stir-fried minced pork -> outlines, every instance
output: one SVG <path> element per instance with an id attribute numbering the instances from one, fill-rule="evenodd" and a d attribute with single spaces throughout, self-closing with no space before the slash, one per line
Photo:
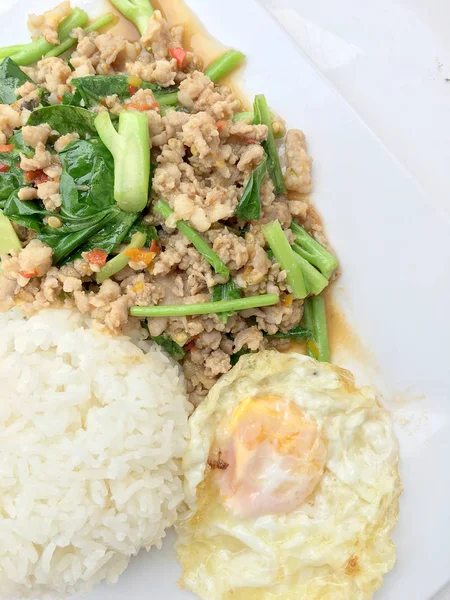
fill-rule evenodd
<path id="1" fill-rule="evenodd" d="M 0 144 L 7 144 L 15 132 L 21 132 L 15 168 L 21 170 L 15 201 L 29 207 L 29 221 L 13 223 L 24 248 L 3 255 L 0 279 L 0 309 L 7 310 L 18 303 L 29 314 L 46 307 L 74 307 L 116 333 L 144 327 L 150 337 L 175 343 L 182 361 L 192 403 L 197 404 L 243 352 L 255 352 L 273 343 L 282 348 L 288 342 L 270 336 L 291 331 L 302 321 L 304 302 L 293 294 L 287 271 L 277 262 L 266 241 L 263 226 L 278 220 L 289 244 L 296 243 L 295 223 L 302 225 L 323 247 L 328 245 L 307 195 L 312 189 L 311 160 L 307 153 L 304 133 L 299 130 L 286 131 L 283 119 L 273 116 L 272 131 L 279 138 L 285 135 L 285 168 L 278 183 L 270 167 L 270 125 L 252 121 L 254 116 L 239 115 L 243 105 L 232 88 L 215 83 L 202 70 L 201 60 L 183 48 L 181 27 L 171 28 L 157 9 L 140 41 L 131 42 L 114 33 L 85 32 L 80 26 L 71 32 L 76 44 L 69 61 L 57 56 L 43 57 L 33 66 L 21 67 L 29 78 L 15 90 L 17 102 L 0 105 Z M 60 128 L 53 123 L 37 122 L 26 124 L 30 115 L 45 99 L 45 105 L 74 104 L 84 79 L 99 76 L 126 75 L 127 95 L 115 86 L 102 97 L 84 95 L 78 105 L 95 115 L 111 115 L 116 120 L 129 112 L 146 116 L 150 141 L 151 191 L 147 206 L 138 218 L 142 231 L 153 230 L 152 239 L 130 250 L 131 231 L 119 237 L 116 247 L 74 245 L 61 261 L 59 257 L 58 233 L 77 235 L 81 230 L 64 203 L 94 192 L 102 203 L 102 194 L 113 193 L 95 179 L 96 174 L 111 170 L 106 148 L 91 171 L 79 176 L 71 152 L 96 138 L 95 131 L 78 130 L 78 123 Z M 215 290 L 224 283 L 233 284 L 236 294 L 244 299 L 269 293 L 279 296 L 276 304 L 224 314 L 139 318 L 130 316 L 130 308 L 204 303 L 216 299 Z M 34 36 L 43 35 L 49 43 L 57 43 L 58 24 L 71 11 L 69 2 L 63 2 L 54 10 L 29 19 Z M 192 228 L 199 241 L 207 244 L 223 268 L 221 272 L 178 226 L 181 219 Z M 125 250 L 130 253 L 123 267 L 104 280 L 98 279 L 108 258 Z M 259 215 L 241 218 L 239 210 L 253 185 L 253 202 L 259 203 Z M 84 227 L 96 225 L 95 217 L 88 212 L 83 217 Z M 164 92 L 172 96 L 169 106 L 159 102 Z M 164 200 L 168 213 L 158 212 L 156 202 Z"/>

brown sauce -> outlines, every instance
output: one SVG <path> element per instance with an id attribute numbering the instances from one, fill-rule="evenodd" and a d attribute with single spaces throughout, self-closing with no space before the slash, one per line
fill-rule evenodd
<path id="1" fill-rule="evenodd" d="M 195 53 L 201 60 L 205 66 L 222 54 L 227 48 L 209 35 L 204 26 L 182 0 L 152 0 L 152 4 L 155 9 L 161 11 L 168 23 L 170 27 L 183 25 L 184 31 L 184 37 L 183 42 L 186 49 Z M 139 33 L 133 24 L 126 20 L 112 4 L 108 3 L 108 10 L 118 16 L 118 23 L 110 30 L 113 34 L 122 36 L 131 41 L 139 40 Z"/>
<path id="2" fill-rule="evenodd" d="M 329 342 L 332 355 L 339 352 L 339 355 L 345 355 L 354 357 L 363 365 L 369 365 L 373 367 L 374 362 L 374 358 L 370 350 L 366 348 L 360 337 L 356 334 L 335 297 L 333 288 L 335 284 L 329 287 L 324 293 L 326 305 Z"/>
<path id="3" fill-rule="evenodd" d="M 209 34 L 204 26 L 198 18 L 182 0 L 152 0 L 152 4 L 155 10 L 160 10 L 170 27 L 182 25 L 184 29 L 183 44 L 186 50 L 194 52 L 201 62 L 203 67 L 207 65 L 224 53 L 228 48 Z M 138 31 L 133 24 L 126 20 L 114 6 L 107 2 L 108 11 L 113 12 L 118 18 L 117 24 L 109 30 L 112 34 L 124 37 L 130 41 L 138 41 L 140 36 Z M 236 83 L 236 74 L 239 69 L 230 76 L 221 81 L 222 85 L 230 85 L 241 100 L 244 110 L 250 110 L 251 106 L 246 96 Z"/>

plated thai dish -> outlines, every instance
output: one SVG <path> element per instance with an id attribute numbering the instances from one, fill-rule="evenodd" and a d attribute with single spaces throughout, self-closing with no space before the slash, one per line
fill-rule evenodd
<path id="1" fill-rule="evenodd" d="M 311 201 L 312 165 L 302 130 L 288 128 L 264 94 L 257 94 L 250 105 L 236 92 L 228 76 L 246 60 L 241 51 L 228 50 L 207 62 L 193 52 L 182 26 L 171 24 L 146 0 L 112 0 L 114 6 L 139 32 L 132 40 L 117 34 L 115 13 L 93 18 L 67 1 L 42 14 L 27 17 L 32 41 L 0 49 L 0 431 L 0 598 L 62 597 L 86 592 L 103 580 L 114 583 L 140 549 L 160 545 L 167 529 L 176 526 L 178 558 L 184 570 L 180 585 L 204 599 L 370 599 L 396 561 L 391 533 L 398 519 L 398 449 L 390 418 L 370 389 L 357 389 L 350 373 L 331 364 L 324 292 L 338 275 L 339 265 Z"/>

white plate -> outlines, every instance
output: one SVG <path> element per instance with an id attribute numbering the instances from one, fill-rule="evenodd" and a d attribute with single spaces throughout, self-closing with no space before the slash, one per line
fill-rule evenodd
<path id="1" fill-rule="evenodd" d="M 356 371 L 360 383 L 372 382 L 381 393 L 383 403 L 392 410 L 401 446 L 404 492 L 401 502 L 400 523 L 394 535 L 398 550 L 398 563 L 377 595 L 378 600 L 429 600 L 449 579 L 450 531 L 448 503 L 450 495 L 450 479 L 447 459 L 450 455 L 450 378 L 448 341 L 450 333 L 447 305 L 450 292 L 450 226 L 431 199 L 426 196 L 414 178 L 400 165 L 269 15 L 253 0 L 188 0 L 189 4 L 212 33 L 223 42 L 244 51 L 249 58 L 244 78 L 246 89 L 251 93 L 265 92 L 275 110 L 285 117 L 289 125 L 304 128 L 314 158 L 315 202 L 324 218 L 330 239 L 338 253 L 344 270 L 335 293 L 363 344 L 352 344 L 357 351 L 352 356 L 344 346 L 335 353 L 335 361 Z M 100 586 L 88 600 L 118 600 L 124 597 L 141 600 L 151 597 L 172 600 L 186 600 L 193 595 L 179 591 L 176 584 L 180 571 L 173 554 L 170 537 L 163 550 L 137 556 L 115 587 Z M 2 45 L 26 40 L 25 14 L 52 7 L 57 0 L 1 0 Z M 77 4 L 96 6 L 93 0 Z"/>

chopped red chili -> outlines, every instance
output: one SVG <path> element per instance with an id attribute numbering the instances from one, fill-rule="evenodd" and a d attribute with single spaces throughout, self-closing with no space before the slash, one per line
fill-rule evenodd
<path id="1" fill-rule="evenodd" d="M 133 85 L 129 85 L 128 88 L 128 89 L 130 96 L 132 96 L 138 91 L 138 87 L 137 87 Z"/>
<path id="2" fill-rule="evenodd" d="M 35 269 L 31 271 L 18 271 L 18 274 L 27 279 L 30 279 L 35 277 L 38 276 L 38 271 Z"/>
<path id="3" fill-rule="evenodd" d="M 24 178 L 27 183 L 33 182 L 35 186 L 36 185 L 43 183 L 49 180 L 49 177 L 45 174 L 43 170 L 32 170 L 30 171 L 26 171 L 24 175 Z"/>
<path id="4" fill-rule="evenodd" d="M 0 173 L 3 173 L 9 171 L 10 167 L 9 165 L 5 164 L 0 162 Z"/>
<path id="5" fill-rule="evenodd" d="M 196 335 L 188 342 L 188 343 L 183 346 L 183 349 L 188 352 L 191 351 L 195 351 L 199 349 L 196 346 L 196 339 L 200 336 Z"/>
<path id="6" fill-rule="evenodd" d="M 187 53 L 185 49 L 178 47 L 174 47 L 176 48 L 170 48 L 169 51 L 173 58 L 176 59 L 179 68 L 181 69 L 183 65 L 184 60 L 186 57 Z"/>
<path id="7" fill-rule="evenodd" d="M 92 249 L 94 250 L 88 252 L 84 255 L 85 257 L 90 263 L 101 266 L 104 266 L 106 262 L 108 254 L 104 250 L 98 249 Z"/>
<path id="8" fill-rule="evenodd" d="M 26 171 L 24 175 L 24 177 L 25 181 L 29 183 L 34 181 L 35 178 L 39 172 L 40 171 L 36 171 L 32 170 L 33 171 Z"/>
<path id="9" fill-rule="evenodd" d="M 34 180 L 34 185 L 36 186 L 42 183 L 49 181 L 49 178 L 43 171 L 38 173 Z"/>
<path id="10" fill-rule="evenodd" d="M 13 151 L 15 147 L 14 144 L 0 144 L 0 152 L 4 153 L 8 153 Z"/>

